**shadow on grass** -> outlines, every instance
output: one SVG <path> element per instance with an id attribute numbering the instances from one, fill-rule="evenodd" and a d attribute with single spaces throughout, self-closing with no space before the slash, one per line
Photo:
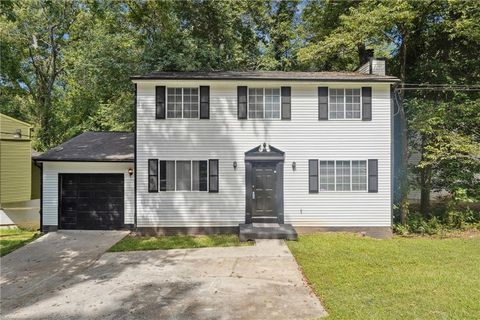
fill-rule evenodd
<path id="1" fill-rule="evenodd" d="M 0 229 L 0 256 L 6 255 L 34 240 L 40 236 L 40 233 L 36 231 L 32 231 L 16 228 L 14 229 Z"/>
<path id="2" fill-rule="evenodd" d="M 252 245 L 252 242 L 240 242 L 237 235 L 217 235 L 195 236 L 180 235 L 155 237 L 151 236 L 139 236 L 129 235 L 109 249 L 110 252 L 132 251 L 153 250 L 183 249 L 192 248 L 218 247 L 239 246 L 245 246 Z"/>

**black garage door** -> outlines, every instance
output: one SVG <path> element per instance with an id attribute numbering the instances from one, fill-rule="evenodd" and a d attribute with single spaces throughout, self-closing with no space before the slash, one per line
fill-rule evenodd
<path id="1" fill-rule="evenodd" d="M 124 217 L 124 178 L 123 174 L 59 174 L 59 229 L 66 229 L 102 230 L 106 229 L 118 229 L 123 227 Z"/>

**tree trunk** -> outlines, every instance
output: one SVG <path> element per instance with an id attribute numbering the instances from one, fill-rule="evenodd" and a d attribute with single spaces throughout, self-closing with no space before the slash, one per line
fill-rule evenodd
<path id="1" fill-rule="evenodd" d="M 430 210 L 430 201 L 431 185 L 430 180 L 431 182 L 431 168 L 429 167 L 427 168 L 423 168 L 422 167 L 420 176 L 421 182 L 421 192 L 420 207 L 420 211 L 423 217 L 427 218 L 431 217 Z"/>
<path id="2" fill-rule="evenodd" d="M 420 188 L 421 192 L 420 205 L 420 212 L 424 218 L 428 218 L 430 215 L 430 203 L 431 181 L 432 170 L 431 166 L 420 167 Z M 426 140 L 428 138 L 422 135 L 421 140 L 422 138 L 421 147 L 421 161 L 424 160 Z"/>

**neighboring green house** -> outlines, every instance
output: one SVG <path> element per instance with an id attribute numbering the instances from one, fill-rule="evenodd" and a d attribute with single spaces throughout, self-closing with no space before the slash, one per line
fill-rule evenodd
<path id="1" fill-rule="evenodd" d="M 22 201 L 27 201 L 31 199 L 32 181 L 32 160 L 31 137 L 31 125 L 0 113 L 0 204 Z"/>

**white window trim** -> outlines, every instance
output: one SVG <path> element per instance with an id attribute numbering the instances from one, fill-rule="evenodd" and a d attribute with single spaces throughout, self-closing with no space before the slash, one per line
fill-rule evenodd
<path id="1" fill-rule="evenodd" d="M 200 87 L 198 86 L 187 86 L 183 87 L 177 86 L 179 87 L 173 86 L 169 86 L 171 87 L 166 87 L 165 117 L 167 119 L 182 119 L 189 120 L 200 119 Z M 195 87 L 198 91 L 197 99 L 198 105 L 198 116 L 195 118 L 185 118 L 184 115 L 184 90 L 185 88 L 190 89 L 195 89 Z M 180 117 L 169 117 L 168 114 L 168 90 L 169 88 L 176 89 L 182 89 L 181 100 L 182 98 L 181 109 L 182 113 L 181 111 L 182 116 Z"/>
<path id="2" fill-rule="evenodd" d="M 281 97 L 282 99 L 281 87 L 247 87 L 247 119 L 250 120 L 256 120 L 260 121 L 267 120 L 281 120 L 282 118 L 282 104 Z M 279 116 L 278 118 L 266 118 L 265 115 L 265 89 L 278 89 L 279 91 L 279 99 L 280 97 L 279 105 L 280 109 Z M 249 114 L 250 107 L 249 90 L 251 89 L 262 89 L 263 99 L 263 118 L 251 118 Z"/>
<path id="3" fill-rule="evenodd" d="M 159 191 L 159 193 L 165 193 L 163 192 L 172 193 L 182 193 L 186 192 L 189 193 L 193 192 L 197 193 L 209 193 L 209 160 L 207 159 L 181 160 L 183 159 L 175 160 L 170 160 L 160 159 L 157 161 L 174 161 L 175 165 L 175 176 L 174 183 L 175 187 L 174 190 Z M 192 166 L 193 166 L 192 162 L 194 161 L 206 161 L 207 163 L 207 190 L 203 191 L 197 190 L 192 190 L 193 186 L 193 171 Z M 190 186 L 190 190 L 177 190 L 177 162 L 180 161 L 189 161 L 190 163 L 190 180 L 191 184 Z"/>
<path id="4" fill-rule="evenodd" d="M 328 90 L 328 120 L 332 120 L 333 121 L 337 120 L 342 121 L 357 121 L 362 120 L 363 109 L 363 105 L 362 103 L 363 99 L 362 94 L 362 88 L 354 87 L 356 88 L 339 88 L 329 87 Z M 359 89 L 360 91 L 360 117 L 358 118 L 346 118 L 346 89 Z M 330 90 L 333 89 L 339 90 L 339 89 L 343 90 L 344 102 L 343 101 L 344 113 L 344 118 L 331 118 L 330 115 L 331 107 L 330 94 Z"/>
<path id="5" fill-rule="evenodd" d="M 336 192 L 345 193 L 349 192 L 356 193 L 368 193 L 368 178 L 369 174 L 368 169 L 368 159 L 359 159 L 355 158 L 355 159 L 346 160 L 338 159 L 339 160 L 333 159 L 320 159 L 318 160 L 319 172 L 318 176 L 319 182 L 318 181 L 319 189 L 319 193 L 338 193 Z M 320 187 L 320 161 L 333 161 L 334 163 L 334 190 L 321 190 Z M 365 173 L 366 181 L 366 189 L 364 190 L 353 190 L 352 187 L 352 161 L 365 161 L 366 167 L 366 175 Z M 349 161 L 350 163 L 350 190 L 337 190 L 337 161 Z"/>

